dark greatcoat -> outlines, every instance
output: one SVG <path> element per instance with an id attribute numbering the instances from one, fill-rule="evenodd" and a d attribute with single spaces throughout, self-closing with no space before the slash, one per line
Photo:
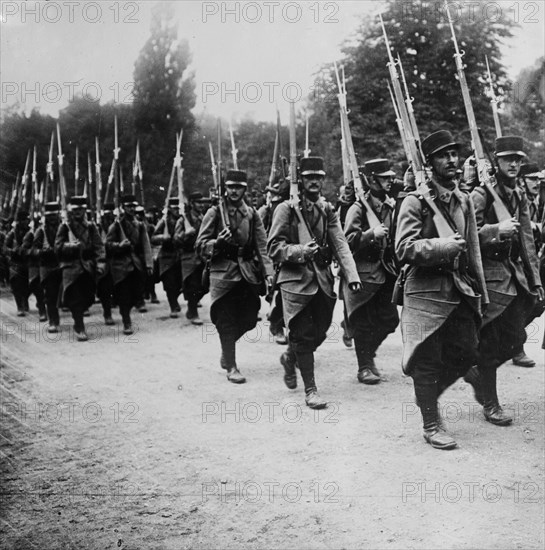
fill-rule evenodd
<path id="1" fill-rule="evenodd" d="M 55 251 L 60 261 L 60 266 L 62 270 L 62 280 L 61 303 L 65 303 L 65 299 L 70 286 L 74 284 L 80 276 L 87 274 L 92 283 L 87 290 L 84 300 L 81 296 L 79 302 L 83 303 L 86 309 L 94 303 L 95 286 L 94 284 L 97 267 L 102 272 L 105 262 L 105 250 L 97 226 L 85 220 L 78 222 L 72 220 L 68 223 L 61 223 L 57 232 L 55 243 Z M 69 227 L 79 243 L 79 249 L 74 251 L 65 249 L 64 245 L 70 241 L 69 232 Z"/>
<path id="2" fill-rule="evenodd" d="M 395 248 L 398 261 L 409 266 L 404 287 L 403 308 L 401 318 L 403 346 L 402 368 L 407 375 L 412 369 L 411 361 L 417 348 L 442 326 L 464 297 L 464 298 L 479 317 L 482 313 L 481 306 L 488 304 L 488 297 L 481 259 L 481 254 L 473 204 L 469 196 L 455 189 L 458 205 L 462 211 L 465 228 L 460 233 L 467 241 L 467 270 L 471 280 L 461 275 L 459 271 L 452 268 L 456 254 L 445 245 L 445 239 L 438 236 L 431 211 L 417 191 L 409 193 L 401 205 L 397 222 Z M 436 197 L 435 201 L 439 208 L 443 210 L 442 201 Z"/>
<path id="3" fill-rule="evenodd" d="M 269 255 L 275 264 L 282 264 L 277 281 L 281 290 L 285 325 L 289 330 L 291 322 L 310 302 L 320 288 L 327 298 L 330 310 L 323 313 L 331 316 L 337 297 L 334 291 L 334 277 L 330 266 L 317 263 L 314 259 L 308 262 L 304 260 L 302 253 L 303 244 L 300 244 L 297 223 L 297 217 L 290 202 L 283 202 L 275 209 L 267 245 Z M 317 242 L 322 246 L 327 245 L 338 262 L 347 283 L 359 282 L 359 277 L 351 252 L 341 228 L 338 217 L 332 205 L 321 198 L 315 203 L 302 199 L 301 206 L 307 209 L 308 216 L 316 222 L 312 230 Z"/>
<path id="4" fill-rule="evenodd" d="M 499 224 L 492 205 L 492 198 L 484 187 L 477 187 L 471 192 L 471 197 L 474 204 L 480 245 L 482 253 L 484 273 L 490 299 L 490 303 L 483 321 L 483 325 L 488 324 L 502 313 L 517 295 L 517 284 L 526 292 L 536 296 L 532 292 L 535 286 L 541 285 L 538 259 L 536 254 L 529 214 L 528 201 L 525 193 L 516 187 L 513 191 L 516 207 L 511 211 L 520 224 L 518 236 L 513 242 L 520 252 L 517 259 L 513 261 L 510 256 L 510 246 L 509 241 L 501 241 L 499 233 Z M 507 202 L 506 198 L 496 184 L 498 193 L 508 208 L 513 208 Z"/>

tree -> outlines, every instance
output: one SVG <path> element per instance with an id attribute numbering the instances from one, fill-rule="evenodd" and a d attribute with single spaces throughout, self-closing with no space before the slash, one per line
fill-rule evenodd
<path id="1" fill-rule="evenodd" d="M 411 96 L 415 98 L 414 107 L 421 137 L 440 128 L 449 129 L 465 145 L 469 146 L 470 138 L 453 55 L 454 49 L 444 8 L 432 10 L 433 3 L 425 13 L 420 4 L 387 0 L 382 15 L 394 58 L 399 54 L 402 61 Z M 345 44 L 341 61 L 345 68 L 347 83 L 349 115 L 355 148 L 360 155 L 360 163 L 375 157 L 386 157 L 399 162 L 405 159 L 387 86 L 389 80 L 387 51 L 378 17 L 365 17 L 354 42 Z M 470 14 L 469 7 L 464 4 L 464 12 L 455 17 L 455 29 L 460 49 L 464 51 L 465 72 L 476 115 L 488 143 L 493 141 L 493 121 L 488 99 L 484 93 L 486 73 L 485 56 L 488 56 L 496 90 L 501 94 L 510 87 L 500 55 L 501 41 L 511 37 L 512 23 L 503 15 L 496 21 Z M 328 163 L 340 179 L 340 127 L 335 78 L 331 67 L 324 67 L 310 103 L 314 112 L 322 111 L 329 121 L 332 129 L 324 134 L 320 145 Z"/>
<path id="2" fill-rule="evenodd" d="M 196 176 L 201 161 L 192 156 L 192 147 L 198 135 L 195 130 L 195 120 L 191 111 L 196 102 L 194 75 L 187 70 L 192 58 L 187 41 L 178 39 L 177 23 L 174 19 L 174 6 L 170 3 L 164 2 L 156 5 L 152 12 L 151 35 L 141 51 L 135 64 L 134 77 L 134 103 L 135 129 L 141 140 L 141 157 L 146 173 L 145 177 L 146 195 L 159 204 L 163 203 L 164 195 L 158 188 L 167 186 L 173 159 L 176 152 L 176 133 L 183 129 L 183 138 L 182 147 L 185 154 L 185 174 L 191 182 Z"/>

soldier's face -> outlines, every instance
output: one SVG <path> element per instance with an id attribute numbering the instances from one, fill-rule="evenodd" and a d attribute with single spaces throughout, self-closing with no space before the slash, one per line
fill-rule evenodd
<path id="1" fill-rule="evenodd" d="M 433 169 L 439 178 L 447 180 L 451 180 L 455 178 L 459 163 L 459 159 L 458 150 L 455 148 L 446 148 L 433 155 L 432 156 L 430 162 Z"/>
<path id="2" fill-rule="evenodd" d="M 204 210 L 204 203 L 203 203 L 199 201 L 195 201 L 194 203 L 193 201 L 193 206 L 194 210 L 198 213 L 202 213 Z"/>
<path id="3" fill-rule="evenodd" d="M 382 190 L 389 194 L 391 189 L 393 181 L 393 176 L 375 176 L 374 181 L 371 185 L 375 185 L 376 190 Z"/>
<path id="4" fill-rule="evenodd" d="M 237 202 L 241 201 L 243 197 L 247 187 L 240 185 L 228 185 L 225 192 L 228 199 L 236 203 Z"/>
<path id="5" fill-rule="evenodd" d="M 518 155 L 507 155 L 505 156 L 497 157 L 497 164 L 499 173 L 505 177 L 509 179 L 516 178 L 520 170 L 523 158 Z"/>
<path id="6" fill-rule="evenodd" d="M 538 177 L 525 177 L 524 180 L 528 194 L 529 194 L 533 197 L 537 196 L 539 189 L 540 184 L 539 179 Z"/>
<path id="7" fill-rule="evenodd" d="M 72 217 L 77 221 L 82 221 L 85 216 L 85 210 L 83 207 L 77 206 L 79 207 L 73 207 L 71 211 Z"/>
<path id="8" fill-rule="evenodd" d="M 123 208 L 124 212 L 130 216 L 134 217 L 136 207 L 133 205 L 127 204 L 123 206 Z"/>
<path id="9" fill-rule="evenodd" d="M 305 192 L 309 195 L 317 195 L 321 192 L 324 180 L 324 176 L 315 174 L 310 174 L 302 176 L 302 181 Z"/>

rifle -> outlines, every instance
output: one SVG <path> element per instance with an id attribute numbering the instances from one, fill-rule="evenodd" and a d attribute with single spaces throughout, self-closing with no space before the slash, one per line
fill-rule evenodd
<path id="1" fill-rule="evenodd" d="M 87 177 L 85 183 L 84 192 L 84 196 L 89 198 L 89 204 L 91 211 L 91 215 L 94 220 L 95 216 L 92 216 L 93 210 L 93 204 L 91 188 L 92 188 L 92 177 L 91 156 L 89 151 L 87 154 L 87 162 L 88 172 Z"/>
<path id="2" fill-rule="evenodd" d="M 387 82 L 388 87 L 396 118 L 396 122 L 402 143 L 405 153 L 406 158 L 410 158 L 408 146 L 400 114 L 389 82 Z"/>
<path id="3" fill-rule="evenodd" d="M 166 196 L 165 199 L 163 211 L 163 215 L 162 219 L 164 223 L 163 236 L 166 238 L 170 237 L 170 234 L 168 230 L 168 205 L 172 190 L 174 179 L 176 173 L 177 165 L 177 160 L 179 149 L 181 145 L 181 136 L 176 132 L 176 154 L 173 163 Z"/>
<path id="4" fill-rule="evenodd" d="M 78 192 L 79 172 L 79 150 L 78 146 L 76 146 L 76 150 L 75 169 L 75 179 L 74 194 L 78 196 Z"/>
<path id="5" fill-rule="evenodd" d="M 316 241 L 311 234 L 302 213 L 299 194 L 297 167 L 296 131 L 295 124 L 295 104 L 292 100 L 290 103 L 290 124 L 289 128 L 290 146 L 290 204 L 297 217 L 297 224 L 299 243 L 304 245 Z"/>
<path id="6" fill-rule="evenodd" d="M 138 139 L 137 144 L 136 165 L 137 165 L 139 182 L 140 185 L 141 199 L 142 206 L 146 205 L 145 204 L 144 193 L 143 176 L 143 172 L 141 164 L 140 152 L 139 145 L 139 141 Z"/>
<path id="7" fill-rule="evenodd" d="M 181 129 L 176 158 L 177 177 L 178 189 L 178 194 L 180 209 L 184 208 L 182 213 L 184 224 L 184 230 L 187 232 L 193 229 L 193 227 L 189 219 L 189 205 L 184 192 L 183 179 L 183 174 L 184 170 L 181 165 L 183 157 L 181 150 L 183 131 L 183 129 Z"/>
<path id="8" fill-rule="evenodd" d="M 101 166 L 99 152 L 99 142 L 98 137 L 95 137 L 95 150 L 96 158 L 95 169 L 96 191 L 96 219 L 98 227 L 101 229 L 102 215 L 102 201 L 101 197 L 102 193 L 102 189 Z"/>
<path id="9" fill-rule="evenodd" d="M 225 214 L 224 210 L 220 201 L 222 198 L 221 186 L 220 181 L 220 176 L 218 173 L 218 167 L 216 163 L 214 158 L 213 147 L 210 141 L 209 144 L 209 150 L 215 191 L 218 198 L 218 208 L 220 212 L 221 221 L 224 227 L 228 227 L 228 221 Z"/>
<path id="10" fill-rule="evenodd" d="M 513 217 L 495 190 L 487 164 L 484 150 L 476 120 L 471 100 L 463 66 L 462 58 L 465 52 L 460 53 L 448 5 L 448 2 L 444 1 L 451 31 L 455 52 L 454 56 L 459 80 L 474 151 L 478 177 L 481 184 L 486 187 L 493 199 L 493 204 L 494 211 L 499 222 L 509 219 Z"/>
<path id="11" fill-rule="evenodd" d="M 112 164 L 112 168 L 114 181 L 114 202 L 116 213 L 115 221 L 119 228 L 121 241 L 128 240 L 126 236 L 121 223 L 120 210 L 120 199 L 119 174 L 117 169 L 120 149 L 118 145 L 118 136 L 117 115 L 114 115 L 114 159 Z"/>
<path id="12" fill-rule="evenodd" d="M 429 186 L 427 184 L 427 175 L 425 169 L 425 163 L 421 148 L 415 135 L 412 130 L 412 126 L 406 103 L 405 103 L 394 61 L 391 53 L 390 46 L 382 18 L 383 17 L 379 14 L 387 49 L 389 60 L 388 66 L 394 93 L 393 99 L 394 105 L 397 104 L 397 112 L 400 116 L 401 126 L 405 140 L 408 154 L 407 159 L 412 168 L 415 178 L 416 185 L 418 193 L 423 197 L 433 214 L 434 223 L 439 237 L 448 237 L 454 235 L 456 232 L 450 225 L 438 207 L 431 195 Z M 416 120 L 414 124 L 416 128 Z"/>
<path id="13" fill-rule="evenodd" d="M 339 72 L 335 61 L 334 65 L 337 81 L 339 93 L 337 95 L 339 102 L 342 124 L 342 129 L 344 132 L 344 138 L 348 159 L 350 163 L 350 169 L 354 185 L 355 192 L 362 205 L 366 211 L 371 230 L 383 224 L 378 218 L 366 199 L 360 174 L 349 125 L 346 104 L 346 93 L 342 86 L 339 76 Z"/>
<path id="14" fill-rule="evenodd" d="M 36 219 L 37 210 L 41 210 L 41 206 L 39 195 L 39 186 L 37 178 L 37 147 L 34 145 L 33 160 L 32 183 L 31 200 L 30 217 L 35 225 Z"/>
<path id="15" fill-rule="evenodd" d="M 231 121 L 229 121 L 229 126 L 231 145 L 233 168 L 238 171 L 238 166 L 237 155 L 238 151 L 235 146 L 234 136 L 232 128 Z M 218 155 L 218 159 L 221 159 L 220 155 Z"/>
<path id="16" fill-rule="evenodd" d="M 286 159 L 284 155 L 284 151 L 283 144 L 281 128 L 280 113 L 277 107 L 277 131 L 279 138 L 279 148 L 278 152 L 279 156 L 280 166 L 281 181 L 285 181 L 288 175 L 286 172 L 286 163 L 287 165 Z"/>
<path id="17" fill-rule="evenodd" d="M 67 194 L 63 168 L 63 160 L 64 156 L 62 152 L 62 146 L 60 130 L 60 126 L 58 122 L 57 123 L 58 160 L 59 166 L 59 191 L 62 213 L 62 223 L 66 224 L 68 231 L 68 241 L 72 243 L 77 242 L 77 240 L 70 227 L 68 219 L 68 215 L 66 198 Z"/>
<path id="18" fill-rule="evenodd" d="M 19 191 L 21 187 L 21 175 L 19 171 L 17 173 L 16 179 L 14 183 L 12 192 L 9 205 L 9 218 L 15 218 L 16 210 L 18 202 L 18 197 Z"/>
<path id="19" fill-rule="evenodd" d="M 29 178 L 30 149 L 27 153 L 27 157 L 26 159 L 22 182 L 22 187 L 20 195 L 18 197 L 15 215 L 26 205 L 27 190 L 28 186 Z"/>
<path id="20" fill-rule="evenodd" d="M 53 171 L 53 159 L 54 137 L 54 132 L 52 132 L 50 145 L 48 155 L 48 161 L 46 169 L 46 176 L 44 192 L 43 197 L 44 202 L 47 202 L 48 198 L 48 193 L 49 183 L 53 187 L 54 178 Z"/>
<path id="21" fill-rule="evenodd" d="M 269 178 L 269 186 L 273 187 L 272 186 L 274 183 L 276 172 L 276 161 L 278 153 L 279 143 L 279 136 L 278 129 L 276 132 L 273 156 L 271 164 L 271 168 Z"/>
<path id="22" fill-rule="evenodd" d="M 305 141 L 304 157 L 307 159 L 311 151 L 309 147 L 309 121 L 308 112 L 306 115 Z"/>
<path id="23" fill-rule="evenodd" d="M 490 101 L 492 109 L 496 133 L 496 137 L 502 137 L 502 131 L 498 111 L 498 102 L 494 91 L 491 73 L 487 56 L 485 56 L 486 62 L 489 81 L 489 87 L 491 95 L 491 101 Z"/>

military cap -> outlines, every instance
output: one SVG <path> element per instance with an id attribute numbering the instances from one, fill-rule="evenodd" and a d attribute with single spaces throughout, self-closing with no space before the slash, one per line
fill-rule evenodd
<path id="1" fill-rule="evenodd" d="M 495 144 L 495 153 L 497 157 L 512 155 L 517 155 L 523 157 L 527 155 L 524 151 L 524 142 L 522 137 L 518 136 L 503 136 L 496 138 Z"/>
<path id="2" fill-rule="evenodd" d="M 104 203 L 103 207 L 103 211 L 106 212 L 113 212 L 115 209 L 115 204 L 113 203 Z"/>
<path id="3" fill-rule="evenodd" d="M 452 147 L 460 148 L 460 143 L 456 142 L 454 138 L 450 132 L 446 130 L 439 130 L 427 136 L 422 142 L 422 151 L 427 159 L 432 155 L 437 153 L 445 148 Z"/>
<path id="4" fill-rule="evenodd" d="M 126 194 L 121 197 L 121 202 L 123 205 L 127 205 L 138 206 L 138 203 L 134 194 Z"/>
<path id="5" fill-rule="evenodd" d="M 144 207 L 139 205 L 139 206 L 136 207 L 135 212 L 138 213 L 144 213 L 145 211 Z"/>
<path id="6" fill-rule="evenodd" d="M 49 214 L 57 214 L 61 210 L 61 206 L 60 203 L 56 202 L 46 202 L 44 205 L 44 211 L 46 215 Z"/>
<path id="7" fill-rule="evenodd" d="M 245 171 L 237 170 L 228 170 L 226 176 L 225 185 L 239 185 L 247 187 L 247 175 Z"/>
<path id="8" fill-rule="evenodd" d="M 522 177 L 532 177 L 537 178 L 541 177 L 541 173 L 537 164 L 538 163 L 525 163 L 521 165 L 519 176 Z"/>
<path id="9" fill-rule="evenodd" d="M 200 201 L 204 198 L 202 193 L 198 191 L 194 191 L 196 192 L 191 192 L 189 195 L 189 200 L 192 201 Z"/>
<path id="10" fill-rule="evenodd" d="M 300 171 L 302 176 L 311 175 L 320 175 L 325 176 L 324 161 L 322 157 L 304 157 L 300 159 Z"/>
<path id="11" fill-rule="evenodd" d="M 179 207 L 179 198 L 177 197 L 170 197 L 168 201 L 168 207 Z"/>
<path id="12" fill-rule="evenodd" d="M 364 163 L 364 172 L 368 175 L 385 176 L 383 177 L 391 176 L 395 176 L 395 172 L 391 168 L 389 161 L 386 159 L 381 158 L 368 161 Z"/>
<path id="13" fill-rule="evenodd" d="M 85 196 L 72 196 L 69 201 L 70 206 L 73 208 L 81 207 L 83 208 L 87 208 L 87 197 Z"/>

